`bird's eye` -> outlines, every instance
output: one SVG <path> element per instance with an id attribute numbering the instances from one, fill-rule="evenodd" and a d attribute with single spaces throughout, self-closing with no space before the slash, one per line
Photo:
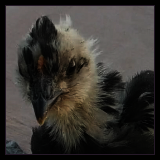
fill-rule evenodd
<path id="1" fill-rule="evenodd" d="M 79 63 L 77 69 L 77 74 L 83 67 L 88 65 L 88 63 L 87 59 L 86 59 L 82 57 L 79 61 Z"/>
<path id="2" fill-rule="evenodd" d="M 76 63 L 74 58 L 72 58 L 67 69 L 66 75 L 67 74 L 68 75 L 72 75 L 74 72 L 76 68 Z"/>

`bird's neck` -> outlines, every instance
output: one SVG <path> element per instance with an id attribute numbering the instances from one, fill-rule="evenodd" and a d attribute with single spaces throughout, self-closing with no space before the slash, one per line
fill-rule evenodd
<path id="1" fill-rule="evenodd" d="M 56 133 L 57 140 L 60 142 L 68 149 L 67 152 L 73 147 L 77 147 L 77 146 L 83 138 L 84 132 L 88 134 L 99 141 L 103 141 L 104 139 L 103 140 L 104 131 L 102 125 L 106 121 L 102 117 L 104 113 L 100 113 L 103 112 L 95 106 L 95 102 L 93 102 L 93 97 L 88 97 L 81 105 L 77 104 L 73 104 L 76 105 L 69 108 L 74 108 L 70 110 L 66 108 L 65 110 L 60 109 L 53 113 L 55 114 L 51 116 L 50 117 L 47 122 L 48 122 L 48 126 L 52 127 L 51 135 L 55 136 Z M 101 136 L 101 139 L 97 138 Z M 72 104 L 73 103 L 69 104 L 72 105 Z"/>

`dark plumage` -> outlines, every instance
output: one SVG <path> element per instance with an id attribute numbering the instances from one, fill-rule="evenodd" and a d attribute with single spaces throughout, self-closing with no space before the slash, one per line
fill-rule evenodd
<path id="1" fill-rule="evenodd" d="M 66 16 L 66 20 L 61 20 L 59 25 L 54 25 L 50 19 L 46 16 L 41 16 L 35 23 L 29 33 L 19 46 L 18 51 L 18 80 L 24 96 L 33 106 L 36 118 L 40 126 L 33 128 L 33 134 L 31 138 L 31 149 L 33 154 L 54 154 L 58 153 L 101 154 L 154 154 L 154 72 L 149 70 L 143 71 L 132 77 L 130 81 L 126 82 L 122 82 L 122 77 L 118 71 L 107 71 L 102 63 L 95 64 L 95 55 L 97 52 L 94 48 L 96 41 L 92 39 L 86 40 L 75 30 L 71 26 L 70 16 Z"/>

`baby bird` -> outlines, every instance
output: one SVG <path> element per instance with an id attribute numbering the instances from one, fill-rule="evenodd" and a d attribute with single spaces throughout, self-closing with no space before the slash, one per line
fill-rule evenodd
<path id="1" fill-rule="evenodd" d="M 86 39 L 79 34 L 78 31 L 72 28 L 72 23 L 70 18 L 67 14 L 66 19 L 61 19 L 59 25 L 54 25 L 50 18 L 46 16 L 42 16 L 38 18 L 25 38 L 23 39 L 18 48 L 18 64 L 17 71 L 18 83 L 24 98 L 32 104 L 37 121 L 40 126 L 33 128 L 33 134 L 31 138 L 31 150 L 33 154 L 112 154 L 154 154 L 154 72 L 148 70 L 142 71 L 136 75 L 128 82 L 123 82 L 119 71 L 109 71 L 104 67 L 103 63 L 96 64 L 95 59 L 98 53 L 95 48 L 96 44 L 96 40 L 92 39 Z"/>

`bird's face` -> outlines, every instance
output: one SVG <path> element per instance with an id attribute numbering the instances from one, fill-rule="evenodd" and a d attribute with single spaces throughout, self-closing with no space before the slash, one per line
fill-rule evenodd
<path id="1" fill-rule="evenodd" d="M 90 47 L 94 42 L 93 40 L 85 42 L 84 38 L 79 35 L 76 30 L 70 27 L 71 22 L 68 16 L 66 17 L 66 21 L 61 20 L 60 25 L 54 25 L 50 19 L 45 16 L 41 16 L 36 22 L 33 26 L 29 33 L 22 42 L 19 46 L 18 51 L 18 70 L 19 82 L 23 88 L 23 92 L 27 99 L 32 103 L 37 120 L 41 126 L 43 124 L 48 116 L 54 116 L 55 113 L 60 115 L 67 114 L 71 111 L 75 109 L 75 106 L 81 105 L 88 96 L 94 92 L 90 90 L 94 85 L 96 73 L 95 71 L 94 60 L 91 56 L 91 52 Z"/>

